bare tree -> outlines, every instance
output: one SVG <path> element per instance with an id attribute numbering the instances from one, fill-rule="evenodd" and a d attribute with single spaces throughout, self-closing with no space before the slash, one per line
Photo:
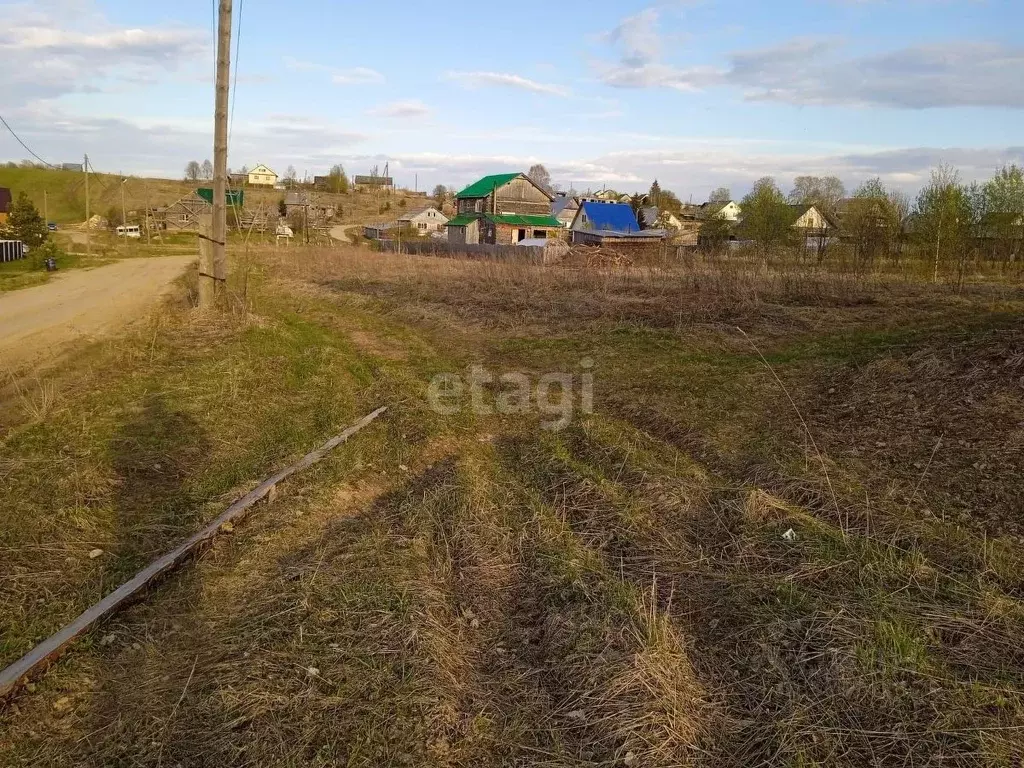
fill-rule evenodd
<path id="1" fill-rule="evenodd" d="M 214 175 L 214 170 L 211 161 L 208 159 L 203 162 L 201 169 L 201 178 L 206 179 L 212 179 Z"/>
<path id="2" fill-rule="evenodd" d="M 552 193 L 552 182 L 550 174 L 543 164 L 535 164 L 528 171 L 527 176 L 537 185 L 548 193 Z"/>
<path id="3" fill-rule="evenodd" d="M 432 196 L 439 210 L 444 205 L 448 198 L 449 192 L 447 188 L 442 184 L 437 184 L 434 189 Z"/>
<path id="4" fill-rule="evenodd" d="M 731 189 L 724 187 L 719 187 L 712 191 L 709 197 L 709 202 L 729 202 L 732 198 Z"/>
<path id="5" fill-rule="evenodd" d="M 812 205 L 818 207 L 822 212 L 830 214 L 834 213 L 840 200 L 846 196 L 846 190 L 841 180 L 834 176 L 827 176 L 821 177 L 809 176 L 799 176 L 794 179 L 794 186 L 788 197 L 789 203 Z"/>
<path id="6" fill-rule="evenodd" d="M 189 161 L 185 168 L 185 180 L 187 181 L 194 182 L 199 180 L 201 176 L 202 170 L 200 164 L 194 160 L 193 161 Z"/>

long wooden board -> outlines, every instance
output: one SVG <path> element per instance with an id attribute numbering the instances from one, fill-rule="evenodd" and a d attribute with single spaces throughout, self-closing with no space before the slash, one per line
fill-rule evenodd
<path id="1" fill-rule="evenodd" d="M 6 700 L 34 675 L 39 673 L 64 652 L 67 647 L 96 624 L 117 611 L 161 576 L 176 567 L 212 540 L 224 525 L 241 519 L 252 506 L 271 492 L 281 481 L 321 460 L 324 456 L 383 414 L 388 408 L 380 407 L 294 464 L 272 476 L 234 503 L 213 521 L 173 550 L 163 555 L 122 585 L 89 608 L 58 632 L 39 644 L 0 673 L 0 705 Z"/>

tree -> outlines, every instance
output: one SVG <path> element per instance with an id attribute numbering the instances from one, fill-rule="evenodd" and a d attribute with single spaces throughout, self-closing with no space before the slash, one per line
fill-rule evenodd
<path id="1" fill-rule="evenodd" d="M 437 184 L 434 189 L 432 196 L 435 203 L 439 209 L 442 208 L 447 201 L 449 196 L 449 190 L 442 184 Z"/>
<path id="2" fill-rule="evenodd" d="M 729 239 L 732 229 L 732 223 L 717 213 L 703 222 L 699 231 L 698 244 L 716 253 Z"/>
<path id="3" fill-rule="evenodd" d="M 846 190 L 841 180 L 834 176 L 799 176 L 794 179 L 794 186 L 788 197 L 790 203 L 797 204 L 814 205 L 821 211 L 830 215 L 834 213 L 840 200 L 846 196 Z"/>
<path id="4" fill-rule="evenodd" d="M 709 202 L 729 202 L 732 198 L 731 189 L 724 187 L 719 187 L 712 191 L 709 197 Z"/>
<path id="5" fill-rule="evenodd" d="M 648 195 L 641 193 L 636 193 L 629 198 L 629 203 L 637 220 L 639 228 L 642 230 L 646 228 L 643 212 L 645 208 L 649 206 L 649 199 Z"/>
<path id="6" fill-rule="evenodd" d="M 795 218 L 782 193 L 772 177 L 764 177 L 757 181 L 749 194 L 743 198 L 741 205 L 743 218 L 742 227 L 745 236 L 758 244 L 766 258 L 771 247 L 787 242 L 793 235 L 792 225 Z"/>
<path id="7" fill-rule="evenodd" d="M 656 179 L 655 179 L 650 188 L 648 195 L 650 202 L 650 204 L 656 207 L 661 208 L 662 205 L 661 198 L 662 191 L 660 185 Z"/>
<path id="8" fill-rule="evenodd" d="M 210 160 L 206 159 L 203 163 L 201 167 L 201 178 L 209 180 L 214 178 L 214 171 L 213 166 Z"/>
<path id="9" fill-rule="evenodd" d="M 552 190 L 551 176 L 543 164 L 535 164 L 528 171 L 527 176 L 542 189 L 550 194 Z"/>
<path id="10" fill-rule="evenodd" d="M 669 190 L 662 188 L 659 192 L 659 203 L 657 204 L 661 211 L 666 211 L 677 215 L 682 212 L 682 203 L 676 194 Z"/>
<path id="11" fill-rule="evenodd" d="M 1024 170 L 1014 164 L 1000 169 L 991 180 L 985 183 L 982 189 L 984 196 L 989 230 L 984 234 L 996 237 L 1009 261 L 1013 262 L 1021 256 L 1022 241 L 1024 243 Z"/>
<path id="12" fill-rule="evenodd" d="M 199 180 L 201 176 L 201 166 L 197 161 L 193 160 L 188 162 L 185 169 L 185 180 L 187 181 L 194 182 Z"/>
<path id="13" fill-rule="evenodd" d="M 347 193 L 349 186 L 347 175 L 343 166 L 339 164 L 332 167 L 328 175 L 328 190 L 335 193 Z"/>
<path id="14" fill-rule="evenodd" d="M 957 265 L 959 277 L 962 281 L 971 238 L 984 215 L 984 194 L 977 185 L 966 186 L 961 184 L 959 173 L 949 165 L 941 165 L 932 171 L 930 181 L 920 192 L 915 206 L 917 233 L 924 246 L 933 250 L 933 280 L 938 281 L 941 263 L 952 262 Z"/>
<path id="15" fill-rule="evenodd" d="M 286 170 L 283 180 L 286 186 L 291 187 L 295 185 L 297 180 L 297 172 L 293 165 L 289 165 Z"/>
<path id="16" fill-rule="evenodd" d="M 41 245 L 47 240 L 48 234 L 46 223 L 37 209 L 25 192 L 20 192 L 16 199 L 10 204 L 7 226 L 14 239 L 19 240 L 31 247 L 36 247 Z"/>

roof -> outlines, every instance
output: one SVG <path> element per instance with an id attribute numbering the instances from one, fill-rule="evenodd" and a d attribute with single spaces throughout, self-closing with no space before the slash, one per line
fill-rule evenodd
<path id="1" fill-rule="evenodd" d="M 588 230 L 581 234 L 605 238 L 628 239 L 663 239 L 668 235 L 665 229 L 654 229 L 631 231 L 626 231 L 606 229 Z"/>
<path id="2" fill-rule="evenodd" d="M 441 217 L 447 221 L 447 217 L 435 206 L 427 205 L 407 212 L 398 219 L 400 221 L 410 221 L 422 214 L 433 210 Z"/>
<path id="3" fill-rule="evenodd" d="M 588 228 L 595 230 L 604 230 L 622 233 L 641 231 L 632 207 L 624 203 L 600 203 L 584 202 L 581 206 L 581 211 L 585 213 L 588 219 Z"/>
<path id="4" fill-rule="evenodd" d="M 0 213 L 8 213 L 13 199 L 10 188 L 0 187 Z"/>
<path id="5" fill-rule="evenodd" d="M 534 215 L 508 214 L 486 214 L 485 218 L 496 224 L 519 225 L 535 227 L 544 227 L 561 228 L 563 225 L 554 216 Z"/>
<path id="6" fill-rule="evenodd" d="M 574 197 L 562 195 L 563 196 L 557 196 L 552 203 L 552 215 L 557 216 L 567 209 L 574 211 L 578 209 L 578 203 Z"/>
<path id="7" fill-rule="evenodd" d="M 292 191 L 285 194 L 285 205 L 305 205 L 307 201 L 305 194 L 296 191 Z"/>
<path id="8" fill-rule="evenodd" d="M 468 186 L 456 195 L 456 199 L 467 198 L 483 198 L 490 194 L 496 189 L 525 174 L 518 173 L 508 173 L 487 176 Z"/>
<path id="9" fill-rule="evenodd" d="M 448 226 L 466 226 L 479 219 L 479 216 L 467 215 L 459 215 L 447 222 Z"/>
<path id="10" fill-rule="evenodd" d="M 258 164 L 253 168 L 248 170 L 247 173 L 250 174 L 258 173 L 263 174 L 268 174 L 276 176 L 278 175 L 275 172 L 267 166 L 263 164 Z"/>

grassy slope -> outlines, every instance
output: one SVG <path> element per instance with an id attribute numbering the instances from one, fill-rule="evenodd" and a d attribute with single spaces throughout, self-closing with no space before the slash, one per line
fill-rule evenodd
<path id="1" fill-rule="evenodd" d="M 1020 752 L 1024 678 L 1020 512 L 1023 298 L 1018 290 L 974 289 L 959 297 L 941 289 L 865 281 L 709 270 L 670 276 L 605 276 L 343 253 L 267 262 L 250 276 L 252 315 L 199 322 L 181 307 L 169 309 L 127 339 L 96 346 L 52 376 L 7 393 L 0 458 L 4 508 L 0 663 L 8 661 L 257 479 L 383 401 L 396 405 L 390 417 L 301 478 L 203 559 L 76 649 L 0 720 L 0 760 L 52 764 L 509 765 L 848 764 L 1008 764 Z M 596 412 L 557 434 L 539 430 L 536 416 L 438 416 L 425 407 L 422 388 L 434 373 L 481 362 L 498 371 L 574 371 L 584 355 L 596 360 Z"/>
<path id="2" fill-rule="evenodd" d="M 85 220 L 85 176 L 81 173 L 34 168 L 11 168 L 0 166 L 0 186 L 9 187 L 14 195 L 25 191 L 39 210 L 43 212 L 44 190 L 47 194 L 49 220 L 65 225 L 80 223 Z M 125 187 L 125 203 L 128 211 L 141 210 L 147 205 L 157 206 L 170 204 L 184 196 L 198 186 L 209 186 L 209 182 L 192 183 L 171 179 L 146 179 L 131 177 Z M 373 196 L 368 194 L 322 195 L 342 206 L 341 223 L 391 220 L 401 214 L 401 201 L 405 200 L 407 205 L 425 204 L 425 198 L 400 190 L 390 211 L 380 212 L 377 208 Z M 90 174 L 90 202 L 92 215 L 106 216 L 110 210 L 121 207 L 120 174 Z M 278 202 L 284 195 L 283 191 L 246 188 L 246 205 L 255 207 L 261 203 L 276 214 Z"/>

